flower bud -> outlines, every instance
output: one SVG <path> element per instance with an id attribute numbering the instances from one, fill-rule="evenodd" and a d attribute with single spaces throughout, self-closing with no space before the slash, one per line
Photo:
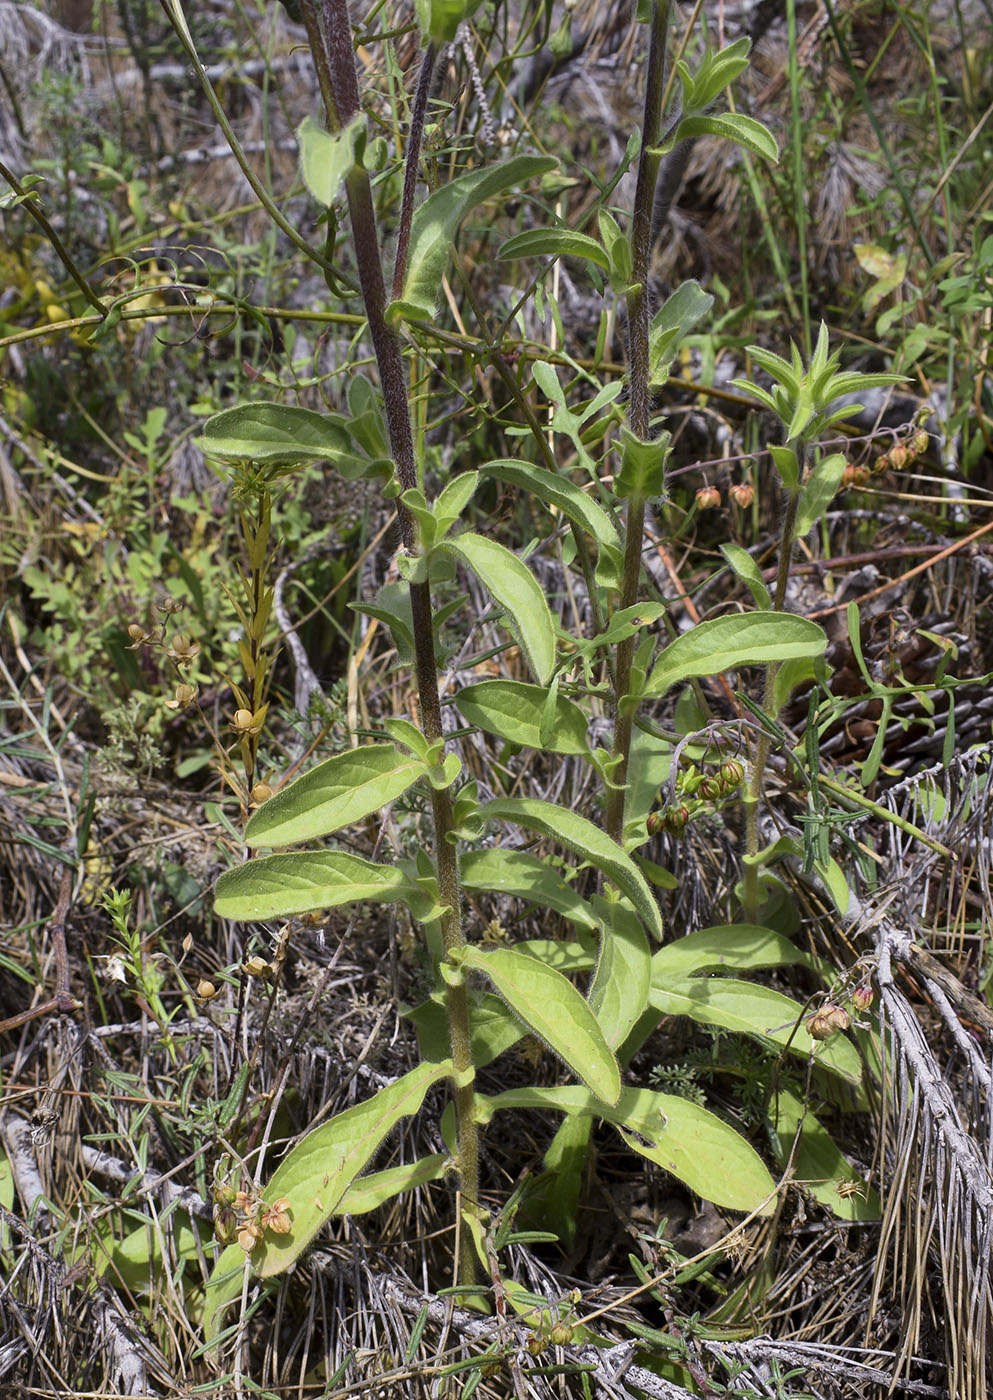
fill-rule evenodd
<path id="1" fill-rule="evenodd" d="M 664 825 L 664 819 L 661 811 L 656 810 L 650 813 L 647 818 L 646 823 L 647 830 L 649 835 L 655 835 Z"/>
<path id="2" fill-rule="evenodd" d="M 690 812 L 686 804 L 679 804 L 668 809 L 662 814 L 664 827 L 671 835 L 680 836 L 684 832 L 690 818 Z"/>
<path id="3" fill-rule="evenodd" d="M 715 486 L 704 486 L 697 490 L 695 499 L 698 510 L 703 511 L 718 508 L 721 504 L 721 497 L 719 489 Z"/>
<path id="4" fill-rule="evenodd" d="M 926 430 L 922 428 L 915 432 L 911 439 L 911 446 L 918 455 L 925 453 L 928 449 L 930 444 L 930 437 Z"/>
<path id="5" fill-rule="evenodd" d="M 874 994 L 871 985 L 867 982 L 862 982 L 853 990 L 851 999 L 854 1007 L 858 1012 L 864 1012 L 872 1006 L 874 999 Z"/>
<path id="6" fill-rule="evenodd" d="M 215 1216 L 213 1229 L 215 1237 L 219 1243 L 225 1246 L 232 1243 L 236 1236 L 238 1224 L 236 1212 L 229 1206 L 220 1209 Z"/>
<path id="7" fill-rule="evenodd" d="M 553 1346 L 562 1346 L 568 1344 L 573 1340 L 574 1332 L 574 1327 L 560 1321 L 552 1325 L 549 1334 L 549 1340 Z"/>
<path id="8" fill-rule="evenodd" d="M 707 801 L 716 801 L 724 795 L 723 785 L 718 775 L 708 775 L 702 779 L 698 791 L 700 797 Z"/>
<path id="9" fill-rule="evenodd" d="M 745 772 L 743 763 L 736 759 L 730 759 L 722 763 L 719 769 L 719 777 L 724 786 L 725 795 L 739 787 L 744 780 Z"/>

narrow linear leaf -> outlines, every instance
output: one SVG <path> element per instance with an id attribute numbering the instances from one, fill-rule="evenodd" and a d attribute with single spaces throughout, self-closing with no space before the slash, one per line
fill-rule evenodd
<path id="1" fill-rule="evenodd" d="M 692 677 L 716 675 L 736 667 L 781 662 L 795 657 L 821 655 L 826 648 L 826 636 L 818 625 L 804 618 L 773 612 L 757 612 L 736 616 L 728 615 L 700 623 L 679 637 L 663 650 L 646 686 L 645 698 L 658 698 L 673 686 Z"/>
<path id="2" fill-rule="evenodd" d="M 547 692 L 541 687 L 514 681 L 490 680 L 464 687 L 455 697 L 456 706 L 467 721 L 514 744 L 562 754 L 585 754 L 589 751 L 586 739 L 587 717 L 578 706 L 560 695 L 555 698 L 550 738 L 543 743 L 541 731 Z"/>
<path id="3" fill-rule="evenodd" d="M 571 982 L 558 971 L 515 949 L 488 949 L 471 947 L 464 953 L 463 966 L 485 973 L 515 1014 L 605 1103 L 615 1103 L 622 1090 L 617 1062 L 588 1004 Z"/>
<path id="4" fill-rule="evenodd" d="M 389 744 L 372 744 L 338 754 L 292 782 L 265 802 L 252 816 L 246 826 L 245 839 L 250 846 L 285 846 L 318 838 L 347 826 L 380 809 L 406 791 L 425 771 L 423 763 Z"/>
<path id="5" fill-rule="evenodd" d="M 609 877 L 632 904 L 648 930 L 661 942 L 663 935 L 661 916 L 650 887 L 638 867 L 622 848 L 589 820 L 569 810 L 539 799 L 519 798 L 493 799 L 480 807 L 482 818 L 511 822 L 555 840 L 580 855 Z"/>
<path id="6" fill-rule="evenodd" d="M 456 539 L 446 540 L 440 549 L 454 555 L 469 567 L 508 615 L 512 632 L 525 654 L 536 678 L 541 685 L 546 685 L 551 677 L 555 662 L 555 630 L 545 594 L 531 570 L 512 552 L 495 541 L 473 533 L 465 533 Z"/>
<path id="7" fill-rule="evenodd" d="M 401 902 L 413 904 L 420 913 L 426 896 L 394 866 L 377 864 L 345 852 L 321 851 L 270 855 L 246 862 L 222 874 L 215 884 L 214 910 L 220 917 L 245 922 L 279 918 L 369 900 L 382 904 Z"/>
<path id="8" fill-rule="evenodd" d="M 263 1278 L 281 1273 L 296 1259 L 330 1217 L 339 1209 L 346 1192 L 400 1120 L 417 1113 L 429 1088 L 451 1074 L 451 1061 L 436 1064 L 424 1063 L 366 1101 L 340 1113 L 308 1134 L 282 1161 L 265 1189 L 264 1198 L 269 1205 L 282 1198 L 289 1199 L 290 1232 L 281 1236 L 268 1229 L 252 1257 L 253 1271 Z"/>

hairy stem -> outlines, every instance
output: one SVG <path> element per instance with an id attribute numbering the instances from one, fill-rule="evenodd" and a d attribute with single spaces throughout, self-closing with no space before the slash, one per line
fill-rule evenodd
<path id="1" fill-rule="evenodd" d="M 771 749 L 771 737 L 764 729 L 758 737 L 752 769 L 744 801 L 746 817 L 746 852 L 743 907 L 746 919 L 755 922 L 758 910 L 758 867 L 756 859 L 759 848 L 759 808 L 766 767 Z M 782 612 L 789 577 L 794 529 L 799 499 L 799 490 L 794 490 L 789 496 L 782 529 L 773 610 Z M 762 708 L 774 721 L 775 687 L 778 664 L 769 664 L 766 669 Z M 798 454 L 802 480 L 803 448 Z"/>
<path id="2" fill-rule="evenodd" d="M 417 485 L 416 461 L 408 403 L 407 380 L 401 344 L 385 317 L 387 299 L 371 185 L 366 170 L 356 167 L 346 176 L 345 186 L 361 289 L 382 387 L 391 452 L 401 487 L 407 491 Z M 457 1079 L 455 1099 L 458 1128 L 458 1168 L 461 1194 L 469 1210 L 475 1210 L 479 1196 L 478 1165 L 478 1128 L 474 1114 L 474 1088 L 467 1073 L 472 1067 L 467 988 L 462 981 L 446 989 L 453 1064 Z M 416 678 L 422 730 L 431 743 L 443 738 L 435 651 L 430 585 L 423 582 L 410 584 Z M 450 792 L 432 788 L 431 794 L 440 900 L 446 911 L 441 920 L 445 954 L 464 947 L 457 846 L 450 838 L 454 825 Z M 336 111 L 328 113 L 328 120 L 346 124 L 359 110 L 359 94 L 346 0 L 324 0 L 323 9 L 328 78 Z M 460 1282 L 473 1283 L 476 1269 L 472 1236 L 465 1230 L 460 1259 Z M 400 500 L 398 514 L 403 549 L 413 554 L 417 546 L 413 516 Z"/>
<path id="3" fill-rule="evenodd" d="M 428 101 L 434 78 L 436 51 L 434 44 L 429 42 L 422 59 L 408 133 L 400 217 L 397 240 L 392 293 L 394 300 L 401 296 L 406 270 L 410 234 Z"/>
<path id="4" fill-rule="evenodd" d="M 652 11 L 642 139 L 631 228 L 632 285 L 627 294 L 629 379 L 629 423 L 633 434 L 647 442 L 650 431 L 649 359 L 650 308 L 647 287 L 651 241 L 652 213 L 660 160 L 657 149 L 660 140 L 665 57 L 669 16 L 669 0 L 655 0 Z M 606 822 L 607 833 L 619 842 L 623 840 L 625 791 L 635 708 L 623 703 L 630 687 L 631 671 L 637 640 L 636 635 L 619 643 L 616 654 L 613 754 L 617 760 L 608 790 Z M 630 607 L 637 601 L 640 579 L 640 564 L 645 515 L 645 497 L 634 495 L 629 498 L 625 522 L 625 548 L 620 608 Z"/>

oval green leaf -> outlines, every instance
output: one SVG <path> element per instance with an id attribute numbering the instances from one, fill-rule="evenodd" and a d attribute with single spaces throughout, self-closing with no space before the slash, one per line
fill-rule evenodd
<path id="1" fill-rule="evenodd" d="M 290 916 L 367 900 L 386 905 L 400 901 L 421 906 L 425 897 L 395 866 L 376 864 L 345 852 L 321 851 L 271 855 L 249 861 L 222 874 L 215 884 L 214 910 L 221 917 L 244 922 L 250 922 Z"/>
<path id="2" fill-rule="evenodd" d="M 487 949 L 472 947 L 466 950 L 462 962 L 465 967 L 483 972 L 492 982 L 517 1017 L 540 1039 L 605 1103 L 615 1103 L 622 1089 L 617 1062 L 589 1005 L 563 974 L 528 955 L 513 949 Z"/>
<path id="3" fill-rule="evenodd" d="M 647 1007 L 651 982 L 652 962 L 649 945 L 640 920 L 627 905 L 594 896 L 593 907 L 601 921 L 600 949 L 589 993 L 589 1003 L 610 1047 L 617 1052 Z"/>
<path id="4" fill-rule="evenodd" d="M 558 510 L 572 523 L 583 529 L 596 541 L 598 546 L 619 547 L 620 541 L 612 520 L 600 504 L 568 478 L 529 463 L 505 459 L 495 459 L 481 467 L 481 474 L 520 488 Z"/>
<path id="5" fill-rule="evenodd" d="M 477 1109 L 484 1123 L 502 1109 L 533 1108 L 602 1118 L 617 1127 L 630 1147 L 682 1181 L 703 1198 L 734 1211 L 772 1213 L 775 1206 L 775 1183 L 755 1149 L 732 1127 L 707 1110 L 680 1097 L 638 1088 L 624 1088 L 615 1106 L 600 1102 L 586 1091 L 574 1086 L 530 1087 L 509 1090 L 493 1097 L 477 1096 Z"/>
<path id="6" fill-rule="evenodd" d="M 236 405 L 211 417 L 204 426 L 203 443 L 205 455 L 229 462 L 253 461 L 269 466 L 294 466 L 314 460 L 335 461 L 344 456 L 355 456 L 349 435 L 344 428 L 320 413 L 294 406 L 264 401 Z"/>
<path id="7" fill-rule="evenodd" d="M 744 923 L 697 930 L 668 944 L 653 956 L 651 977 L 655 985 L 664 987 L 669 979 L 686 979 L 702 971 L 758 969 L 788 965 L 803 965 L 817 972 L 818 966 L 816 959 L 799 949 L 786 937 L 768 928 Z"/>
<path id="8" fill-rule="evenodd" d="M 282 1198 L 289 1199 L 290 1232 L 281 1236 L 268 1229 L 252 1257 L 253 1270 L 261 1277 L 270 1277 L 284 1271 L 295 1260 L 329 1218 L 339 1210 L 346 1192 L 399 1122 L 418 1111 L 429 1088 L 452 1073 L 450 1060 L 438 1064 L 424 1063 L 362 1103 L 340 1113 L 308 1134 L 282 1161 L 265 1189 L 264 1198 L 269 1205 Z"/>
<path id="9" fill-rule="evenodd" d="M 760 157 L 777 163 L 779 156 L 778 146 L 771 132 L 759 121 L 740 113 L 719 113 L 706 115 L 692 115 L 682 119 L 673 138 L 674 143 L 704 135 L 712 135 L 730 140 Z"/>
<path id="10" fill-rule="evenodd" d="M 388 308 L 387 314 L 393 321 L 401 316 L 411 319 L 432 320 L 448 261 L 450 249 L 459 225 L 471 209 L 515 186 L 544 174 L 557 167 L 558 161 L 548 157 L 518 156 L 502 163 L 487 166 L 458 177 L 430 195 L 418 208 L 412 220 L 406 279 L 399 300 Z"/>
<path id="11" fill-rule="evenodd" d="M 816 1064 L 838 1074 L 853 1085 L 861 1083 L 861 1063 L 856 1047 L 840 1033 L 823 1042 L 813 1041 L 804 1023 L 804 1008 L 790 997 L 764 986 L 737 979 L 719 977 L 656 981 L 653 967 L 653 980 L 649 998 L 650 1005 L 663 1014 L 688 1016 L 699 1023 L 757 1036 L 805 1059 L 814 1048 Z"/>
<path id="12" fill-rule="evenodd" d="M 547 228 L 530 230 L 511 238 L 502 244 L 496 256 L 502 260 L 520 259 L 545 255 L 578 257 L 591 261 L 605 271 L 609 270 L 609 259 L 603 247 L 592 237 L 566 229 Z"/>
<path id="13" fill-rule="evenodd" d="M 464 687 L 455 697 L 456 706 L 469 723 L 517 745 L 564 754 L 585 754 L 589 750 L 586 740 L 587 722 L 584 713 L 578 706 L 563 697 L 556 697 L 552 719 L 553 734 L 549 742 L 542 742 L 541 731 L 547 691 L 541 687 L 515 681 L 491 680 Z"/>
<path id="14" fill-rule="evenodd" d="M 663 935 L 661 916 L 650 887 L 638 867 L 622 848 L 589 820 L 564 808 L 538 799 L 520 798 L 493 799 L 480 807 L 482 818 L 511 822 L 555 840 L 576 853 L 607 875 L 632 904 L 647 929 L 661 942 Z"/>
<path id="15" fill-rule="evenodd" d="M 461 878 L 464 888 L 512 896 L 552 909 L 579 926 L 591 930 L 597 928 L 597 921 L 589 904 L 577 893 L 565 875 L 553 866 L 525 852 L 502 848 L 491 848 L 468 852 L 462 861 Z"/>
<path id="16" fill-rule="evenodd" d="M 325 761 L 275 794 L 254 812 L 246 826 L 245 839 L 249 846 L 286 846 L 318 838 L 343 828 L 380 809 L 406 791 L 426 771 L 421 761 L 399 751 L 393 744 L 373 744 L 346 751 Z"/>
<path id="17" fill-rule="evenodd" d="M 717 675 L 735 667 L 776 663 L 796 657 L 821 655 L 826 647 L 826 635 L 816 623 L 788 614 L 773 612 L 756 612 L 740 615 L 728 615 L 700 623 L 679 637 L 663 650 L 646 685 L 645 698 L 657 698 L 678 683 L 693 677 Z"/>
<path id="18" fill-rule="evenodd" d="M 467 533 L 447 541 L 439 548 L 454 555 L 467 565 L 508 615 L 512 633 L 524 652 L 538 682 L 545 686 L 550 679 L 555 665 L 555 630 L 545 594 L 531 570 L 511 551 L 495 541 L 473 533 Z"/>

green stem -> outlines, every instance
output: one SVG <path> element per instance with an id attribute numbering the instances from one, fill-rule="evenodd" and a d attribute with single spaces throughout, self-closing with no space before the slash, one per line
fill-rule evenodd
<path id="1" fill-rule="evenodd" d="M 416 464 L 402 345 L 385 318 L 386 292 L 371 185 L 366 170 L 355 167 L 346 178 L 345 186 L 361 290 L 380 376 L 391 451 L 400 484 L 405 491 L 417 485 Z M 479 1198 L 479 1134 L 475 1114 L 468 994 L 460 978 L 446 992 L 453 1065 L 456 1079 L 455 1101 L 458 1131 L 458 1175 L 466 1211 L 475 1212 Z M 450 790 L 431 790 L 440 902 L 446 908 L 440 922 L 446 956 L 466 944 L 462 919 L 457 847 L 452 838 L 454 824 Z M 443 738 L 430 587 L 426 582 L 410 584 L 416 679 L 423 732 L 430 743 Z M 359 94 L 346 0 L 324 0 L 324 39 L 335 109 L 327 118 L 345 125 L 359 110 Z M 476 1260 L 471 1231 L 463 1231 L 458 1274 L 463 1285 L 475 1282 Z M 417 543 L 413 517 L 402 501 L 397 502 L 401 537 L 405 549 L 414 553 Z"/>
<path id="2" fill-rule="evenodd" d="M 106 314 L 107 309 L 79 270 L 58 234 L 41 209 L 33 191 L 26 190 L 4 163 L 0 161 L 0 174 L 15 193 L 23 199 L 23 206 L 28 214 L 35 220 L 72 278 L 87 300 L 96 310 L 102 319 Z"/>
<path id="3" fill-rule="evenodd" d="M 669 16 L 669 0 L 655 0 L 651 19 L 642 138 L 631 227 L 632 285 L 627 294 L 629 379 L 629 422 L 632 432 L 644 442 L 649 438 L 651 417 L 649 383 L 650 359 L 649 352 L 650 310 L 647 286 L 651 245 L 651 222 L 660 161 L 658 149 L 661 132 L 661 117 L 665 56 Z M 607 797 L 606 830 L 618 843 L 623 840 L 626 777 L 633 731 L 634 705 L 623 703 L 630 689 L 632 664 L 638 639 L 636 635 L 617 645 L 614 684 L 614 756 L 616 760 Z M 625 519 L 625 547 L 620 608 L 632 606 L 638 599 L 645 514 L 645 497 L 630 496 Z"/>
<path id="4" fill-rule="evenodd" d="M 746 821 L 746 859 L 744 871 L 744 891 L 743 906 L 746 919 L 755 922 L 758 910 L 758 867 L 755 859 L 759 849 L 758 816 L 765 771 L 771 749 L 772 736 L 763 729 L 759 736 L 748 786 L 744 800 Z M 783 610 L 791 563 L 793 538 L 800 493 L 799 486 L 789 496 L 781 537 L 773 610 L 778 612 Z M 775 686 L 778 664 L 769 664 L 766 669 L 762 709 L 774 720 Z M 801 443 L 798 455 L 800 480 L 803 474 L 804 447 Z"/>

